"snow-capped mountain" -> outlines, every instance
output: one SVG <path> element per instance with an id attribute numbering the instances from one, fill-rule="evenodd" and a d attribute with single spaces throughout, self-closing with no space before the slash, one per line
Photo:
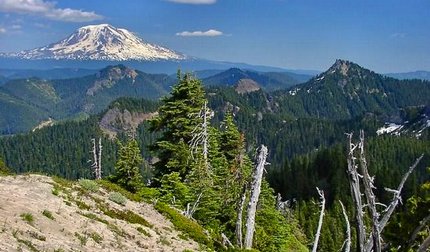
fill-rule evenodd
<path id="1" fill-rule="evenodd" d="M 133 60 L 144 61 L 173 60 L 183 60 L 188 58 L 185 55 L 158 45 L 148 43 L 131 32 L 125 29 L 114 27 L 108 24 L 101 24 L 99 25 L 89 25 L 80 28 L 68 37 L 56 43 L 51 44 L 47 46 L 23 51 L 17 53 L 9 54 L 8 56 L 16 57 L 26 59 L 58 59 L 119 61 Z"/>

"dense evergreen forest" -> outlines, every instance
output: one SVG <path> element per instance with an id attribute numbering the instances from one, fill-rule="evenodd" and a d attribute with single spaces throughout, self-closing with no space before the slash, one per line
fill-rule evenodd
<path id="1" fill-rule="evenodd" d="M 428 129 L 421 132 L 418 138 L 411 127 L 410 134 L 377 136 L 376 132 L 387 118 L 407 121 L 416 126 L 426 109 L 427 90 L 412 97 L 397 80 L 376 76 L 371 72 L 351 65 L 352 72 L 357 71 L 371 80 L 366 92 L 356 91 L 357 96 L 344 99 L 350 86 L 337 84 L 346 77 L 336 72 L 325 76 L 326 86 L 311 86 L 329 94 L 326 101 L 305 90 L 313 83 L 321 81 L 319 76 L 307 83 L 287 90 L 270 93 L 260 90 L 239 95 L 232 87 L 211 87 L 204 89 L 201 82 L 188 75 L 180 75 L 170 94 L 159 102 L 148 101 L 134 98 L 120 98 L 111 103 L 105 111 L 81 121 L 66 121 L 28 133 L 0 138 L 0 157 L 11 170 L 18 173 L 37 172 L 73 179 L 93 177 L 90 160 L 92 144 L 91 139 L 102 139 L 103 151 L 102 157 L 103 175 L 132 192 L 150 195 L 185 212 L 204 226 L 214 238 L 213 249 L 223 250 L 221 243 L 223 234 L 237 247 L 244 246 L 241 233 L 246 231 L 245 222 L 249 210 L 245 207 L 249 202 L 254 171 L 257 164 L 256 156 L 262 144 L 267 145 L 269 150 L 266 169 L 257 208 L 253 248 L 263 251 L 305 251 L 312 247 L 319 219 L 320 204 L 316 186 L 324 191 L 326 208 L 318 251 L 337 251 L 342 248 L 345 238 L 345 225 L 339 200 L 345 204 L 351 225 L 355 226 L 354 217 L 355 211 L 347 174 L 347 133 L 364 129 L 366 154 L 370 174 L 375 176 L 375 194 L 380 202 L 389 203 L 393 196 L 383 188 L 396 188 L 403 175 L 418 156 L 425 155 L 405 184 L 402 195 L 403 201 L 383 234 L 384 242 L 392 251 L 417 250 L 429 234 L 428 222 L 411 241 L 410 235 L 428 215 L 429 190 L 430 142 Z M 147 113 L 158 111 L 156 117 L 141 124 L 135 132 L 122 132 L 114 140 L 105 135 L 98 124 L 106 111 L 113 109 Z M 363 86 L 365 82 L 348 76 L 351 86 Z M 124 170 L 133 169 L 133 178 L 124 180 Z M 371 94 L 385 93 L 390 98 L 386 102 Z M 416 81 L 415 87 L 428 86 L 428 82 Z M 130 161 L 139 152 L 144 159 Z M 357 233 L 352 229 L 352 240 L 356 241 Z M 243 225 L 236 226 L 243 215 Z M 403 237 L 395 236 L 395 232 L 404 234 Z M 338 105 L 347 110 L 337 110 Z M 354 241 L 351 249 L 357 249 Z M 341 86 L 340 93 L 334 93 Z M 296 89 L 298 93 L 290 95 Z"/>

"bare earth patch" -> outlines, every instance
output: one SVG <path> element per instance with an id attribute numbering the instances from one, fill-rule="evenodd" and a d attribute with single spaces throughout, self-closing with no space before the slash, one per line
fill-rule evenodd
<path id="1" fill-rule="evenodd" d="M 134 202 L 127 199 L 125 206 L 114 203 L 108 199 L 109 193 L 100 188 L 98 192 L 84 192 L 77 184 L 70 185 L 70 187 L 59 185 L 49 177 L 38 175 L 21 175 L 15 176 L 0 177 L 0 251 L 170 251 L 199 250 L 199 246 L 195 241 L 180 239 L 181 235 L 168 220 L 155 210 L 151 204 Z M 107 209 L 120 213 L 130 211 L 146 220 L 149 224 L 130 223 L 120 218 L 108 216 L 103 210 Z"/>

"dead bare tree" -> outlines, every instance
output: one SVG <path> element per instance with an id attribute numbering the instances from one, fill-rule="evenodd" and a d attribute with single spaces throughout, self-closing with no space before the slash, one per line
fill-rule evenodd
<path id="1" fill-rule="evenodd" d="M 319 193 L 321 201 L 322 202 L 320 204 L 321 208 L 319 220 L 316 233 L 315 236 L 312 252 L 316 252 L 318 247 L 319 239 L 323 222 L 324 213 L 325 209 L 325 202 L 324 191 L 319 189 L 317 186 L 318 195 Z"/>
<path id="2" fill-rule="evenodd" d="M 101 138 L 99 138 L 98 144 L 98 148 L 96 144 L 96 139 L 92 138 L 94 139 L 91 139 L 93 146 L 91 152 L 93 155 L 93 161 L 91 167 L 93 170 L 96 179 L 101 179 L 102 170 L 101 161 L 102 153 L 102 149 Z"/>
<path id="3" fill-rule="evenodd" d="M 373 191 L 375 189 L 374 182 L 374 178 L 369 175 L 367 167 L 367 162 L 365 157 L 364 144 L 364 132 L 360 130 L 360 139 L 358 143 L 353 143 L 352 138 L 353 134 L 347 134 L 348 142 L 349 140 L 347 161 L 348 165 L 348 175 L 352 195 L 356 211 L 355 215 L 357 223 L 356 227 L 357 235 L 357 250 L 363 252 L 371 252 L 369 251 L 380 252 L 382 249 L 382 239 L 381 234 L 388 222 L 397 205 L 401 200 L 400 196 L 405 182 L 423 157 L 423 155 L 420 156 L 404 175 L 399 185 L 396 190 L 385 188 L 388 191 L 394 193 L 393 198 L 389 205 L 387 206 L 377 201 Z M 367 234 L 366 227 L 363 222 L 365 211 L 365 207 L 368 207 L 371 220 L 371 232 Z M 378 205 L 386 207 L 382 211 L 378 211 L 377 207 Z M 359 153 L 359 157 L 354 156 L 358 147 Z M 363 195 L 361 191 L 361 185 L 364 189 L 364 199 L 362 199 Z M 358 165 L 355 160 L 359 159 Z M 364 200 L 366 204 L 362 204 Z"/>
<path id="4" fill-rule="evenodd" d="M 210 168 L 210 164 L 208 160 L 209 137 L 208 132 L 208 117 L 211 116 L 211 112 L 208 110 L 207 106 L 207 102 L 205 102 L 203 107 L 200 111 L 197 116 L 201 118 L 202 119 L 202 123 L 194 128 L 192 132 L 193 137 L 190 142 L 191 153 L 191 157 L 193 158 L 193 154 L 197 152 L 198 148 L 198 146 L 201 146 L 205 171 L 208 172 Z"/>
<path id="5" fill-rule="evenodd" d="M 251 186 L 250 191 L 251 189 L 250 199 L 247 210 L 248 215 L 247 216 L 246 225 L 245 223 L 246 230 L 244 244 L 245 249 L 250 249 L 252 248 L 254 229 L 255 231 L 255 218 L 257 206 L 261 189 L 262 178 L 263 178 L 264 167 L 266 164 L 266 159 L 268 154 L 268 150 L 266 146 L 261 145 L 258 157 L 257 158 L 257 164 L 254 169 Z"/>
<path id="6" fill-rule="evenodd" d="M 194 202 L 192 207 L 189 206 L 192 204 L 188 203 L 187 206 L 186 210 L 183 213 L 186 217 L 191 218 L 192 218 L 192 216 L 195 212 L 196 211 L 198 206 L 200 202 L 200 200 L 203 194 L 203 192 L 201 192 L 198 196 L 195 202 Z"/>

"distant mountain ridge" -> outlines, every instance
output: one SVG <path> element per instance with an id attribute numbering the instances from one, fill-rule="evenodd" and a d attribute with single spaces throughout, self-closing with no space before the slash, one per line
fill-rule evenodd
<path id="1" fill-rule="evenodd" d="M 38 125 L 41 121 L 45 121 L 51 118 L 55 120 L 84 117 L 90 114 L 98 113 L 107 107 L 110 102 L 120 97 L 135 97 L 151 99 L 155 99 L 167 94 L 175 80 L 164 74 L 148 74 L 120 65 L 104 68 L 95 74 L 77 78 L 52 80 L 46 80 L 35 78 L 12 80 L 0 87 L 0 134 L 8 134 L 26 131 Z"/>
<path id="2" fill-rule="evenodd" d="M 215 85 L 236 86 L 243 80 L 251 80 L 262 88 L 267 91 L 279 90 L 280 89 L 285 89 L 289 87 L 306 81 L 312 77 L 310 75 L 306 75 L 290 73 L 286 72 L 259 72 L 250 70 L 246 70 L 237 68 L 231 68 L 225 71 L 217 73 L 202 80 L 205 85 L 210 86 Z"/>
<path id="3" fill-rule="evenodd" d="M 229 97 L 236 97 L 237 92 L 245 96 L 239 99 L 248 100 L 253 107 L 261 106 L 262 116 L 256 112 L 260 121 L 265 112 L 278 114 L 284 119 L 299 118 L 317 118 L 331 120 L 348 120 L 370 113 L 385 121 L 392 121 L 400 117 L 400 112 L 404 107 L 429 105 L 430 89 L 430 82 L 419 80 L 399 80 L 378 74 L 349 61 L 337 60 L 333 66 L 323 73 L 302 84 L 289 73 L 259 72 L 235 68 L 220 72 L 203 79 L 203 84 L 227 87 L 234 93 L 226 93 L 226 97 L 215 97 L 220 102 Z M 11 80 L 0 87 L 0 134 L 12 134 L 29 130 L 50 118 L 55 121 L 59 120 L 80 118 L 103 111 L 114 100 L 121 97 L 129 97 L 155 99 L 167 94 L 176 82 L 175 76 L 163 74 L 149 74 L 121 65 L 106 67 L 92 75 L 77 78 L 46 80 L 34 78 Z M 229 104 L 220 104 L 222 109 L 235 108 L 235 101 L 231 100 Z M 251 97 L 246 95 L 252 91 Z"/>
<path id="4" fill-rule="evenodd" d="M 314 117 L 336 119 L 350 119 L 368 113 L 374 113 L 378 115 L 393 116 L 398 115 L 401 108 L 412 106 L 427 105 L 430 101 L 430 82 L 419 80 L 399 80 L 381 75 L 360 66 L 352 62 L 344 60 L 337 60 L 328 70 L 305 83 L 297 85 L 285 91 L 280 91 L 275 94 L 276 99 L 284 113 L 292 114 L 296 116 Z"/>
<path id="5" fill-rule="evenodd" d="M 417 79 L 426 80 L 430 80 L 430 72 L 428 71 L 412 71 L 414 72 L 396 73 L 390 73 L 384 74 L 387 76 L 402 80 L 405 79 Z"/>
<path id="6" fill-rule="evenodd" d="M 108 24 L 101 24 L 99 25 L 90 25 L 82 27 L 66 38 L 58 42 L 46 46 L 5 55 L 6 56 L 24 59 L 48 59 L 87 60 L 103 60 L 122 61 L 131 60 L 146 61 L 169 60 L 183 60 L 188 58 L 185 55 L 155 44 L 148 43 L 131 32 L 125 29 L 115 27 Z"/>

